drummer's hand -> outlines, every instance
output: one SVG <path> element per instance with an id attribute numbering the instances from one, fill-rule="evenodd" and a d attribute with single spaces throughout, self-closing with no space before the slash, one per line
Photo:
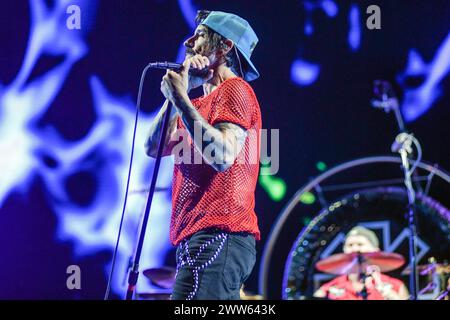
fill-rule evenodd
<path id="1" fill-rule="evenodd" d="M 370 266 L 367 268 L 367 272 L 373 280 L 374 285 L 377 286 L 383 285 L 383 283 L 381 279 L 381 275 L 380 270 L 378 266 Z"/>
<path id="2" fill-rule="evenodd" d="M 383 296 L 382 290 L 384 292 L 386 289 L 385 283 L 384 285 L 383 281 L 382 283 L 380 270 L 378 266 L 369 266 L 367 269 L 367 273 L 368 277 L 366 279 L 366 287 L 371 289 L 375 289 L 380 292 Z"/>
<path id="3" fill-rule="evenodd" d="M 370 284 L 371 288 L 375 287 L 376 290 L 382 295 L 385 300 L 400 300 L 401 298 L 398 293 L 394 290 L 392 285 L 388 283 L 384 283 L 381 279 L 381 275 L 379 267 L 375 266 L 370 266 L 367 271 L 371 274 L 370 275 L 367 279 L 371 279 Z M 366 280 L 366 285 L 369 289 L 369 286 Z"/>

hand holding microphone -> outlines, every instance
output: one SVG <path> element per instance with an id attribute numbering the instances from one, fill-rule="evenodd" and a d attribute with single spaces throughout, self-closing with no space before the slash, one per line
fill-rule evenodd
<path id="1" fill-rule="evenodd" d="M 189 67 L 189 82 L 188 93 L 192 89 L 194 89 L 202 85 L 208 81 L 212 78 L 214 73 L 213 69 L 209 69 L 210 65 L 210 62 L 208 58 L 199 54 L 197 54 L 187 58 L 183 64 L 183 67 L 186 62 L 190 62 Z"/>
<path id="2" fill-rule="evenodd" d="M 209 61 L 207 58 L 200 55 L 196 55 L 191 57 L 188 57 L 178 69 L 173 68 L 169 68 L 164 76 L 163 76 L 161 84 L 161 91 L 165 97 L 171 101 L 175 106 L 180 99 L 188 99 L 187 95 L 189 91 L 203 84 L 212 78 L 214 71 L 209 69 Z M 177 66 L 173 63 L 163 63 L 163 65 Z M 161 63 L 156 63 L 156 67 L 161 68 Z M 150 68 L 154 66 L 149 63 Z M 177 70 L 177 72 L 172 70 Z"/>
<path id="3" fill-rule="evenodd" d="M 157 69 L 163 69 L 172 70 L 178 73 L 181 73 L 185 67 L 185 63 L 190 63 L 188 72 L 189 78 L 188 93 L 192 89 L 196 88 L 200 86 L 211 79 L 213 75 L 213 70 L 209 69 L 210 65 L 210 62 L 208 58 L 199 54 L 195 54 L 187 57 L 183 64 L 179 63 L 169 62 L 157 62 L 149 63 L 147 67 Z"/>

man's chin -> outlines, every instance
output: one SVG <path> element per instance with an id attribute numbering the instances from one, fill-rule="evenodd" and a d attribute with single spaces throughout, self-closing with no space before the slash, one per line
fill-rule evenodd
<path id="1" fill-rule="evenodd" d="M 193 52 L 186 52 L 185 54 L 186 58 L 188 58 L 192 57 L 196 55 L 199 55 L 210 58 L 207 56 L 209 55 L 201 54 L 203 53 Z"/>
<path id="2" fill-rule="evenodd" d="M 190 58 L 196 55 L 196 53 L 194 52 L 186 52 L 185 54 L 185 58 Z"/>

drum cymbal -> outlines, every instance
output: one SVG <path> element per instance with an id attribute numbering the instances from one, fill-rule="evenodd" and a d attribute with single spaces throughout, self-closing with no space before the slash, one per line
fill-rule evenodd
<path id="1" fill-rule="evenodd" d="M 175 268 L 169 267 L 162 267 L 160 268 L 154 268 L 148 269 L 143 271 L 143 275 L 147 277 L 152 283 L 153 284 L 165 289 L 169 289 L 173 288 L 175 282 L 176 270 Z"/>
<path id="2" fill-rule="evenodd" d="M 380 270 L 380 272 L 387 272 L 399 268 L 404 264 L 405 260 L 400 254 L 383 252 L 372 252 L 370 253 L 352 253 L 348 254 L 342 253 L 333 255 L 316 263 L 316 268 L 323 272 L 332 274 L 341 275 L 355 273 L 359 273 L 360 267 L 366 272 L 368 266 L 377 266 Z M 361 257 L 361 266 L 358 262 Z"/>

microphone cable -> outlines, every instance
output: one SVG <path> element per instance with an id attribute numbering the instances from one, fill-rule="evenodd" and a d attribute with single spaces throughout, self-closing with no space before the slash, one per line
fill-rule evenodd
<path id="1" fill-rule="evenodd" d="M 140 108 L 142 92 L 144 80 L 147 72 L 151 66 L 149 63 L 144 69 L 141 75 L 138 93 L 136 107 L 134 127 L 132 140 L 131 151 L 126 188 L 124 201 L 123 205 L 118 234 L 114 251 L 112 259 L 112 263 L 108 279 L 104 300 L 108 300 L 111 289 L 111 285 L 116 262 L 117 254 L 121 235 L 127 202 L 133 160 L 135 141 Z"/>

